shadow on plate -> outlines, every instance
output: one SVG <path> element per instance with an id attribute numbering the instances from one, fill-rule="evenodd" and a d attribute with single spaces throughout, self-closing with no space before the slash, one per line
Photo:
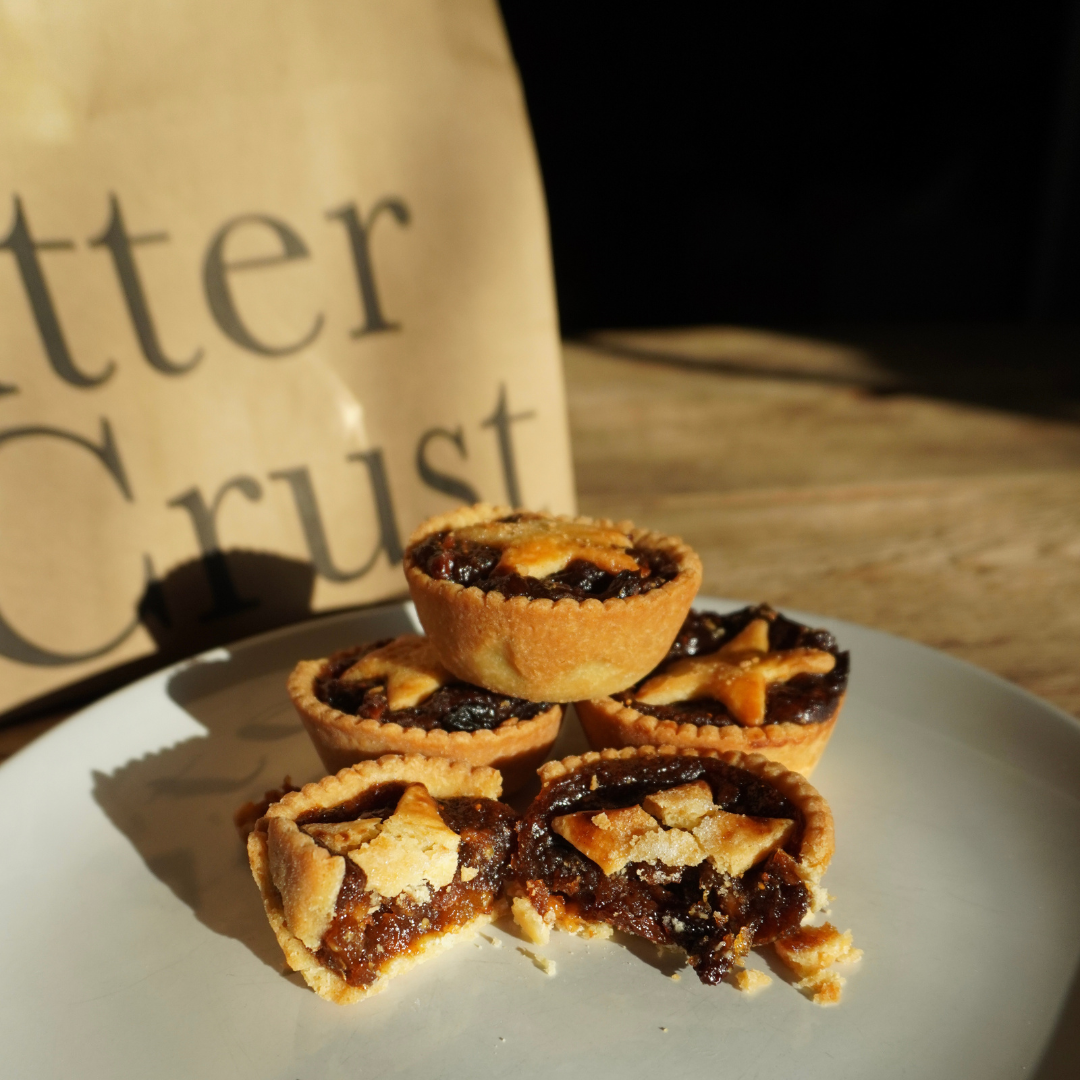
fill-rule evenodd
<path id="1" fill-rule="evenodd" d="M 643 938 L 616 930 L 612 939 L 615 943 L 624 948 L 638 959 L 668 977 L 678 973 L 683 977 L 697 978 L 694 972 L 688 965 L 684 954 L 652 943 Z"/>
<path id="2" fill-rule="evenodd" d="M 1080 967 L 1074 974 L 1071 987 L 1059 1014 L 1054 1032 L 1049 1041 L 1033 1080 L 1074 1080 L 1080 1068 Z"/>
<path id="3" fill-rule="evenodd" d="M 305 625 L 230 651 L 222 649 L 189 662 L 170 676 L 167 686 L 169 697 L 203 727 L 206 733 L 130 762 L 110 774 L 93 773 L 93 796 L 110 819 L 139 852 L 151 872 L 212 931 L 239 940 L 264 962 L 279 970 L 283 960 L 265 918 L 232 817 L 238 806 L 281 784 L 287 774 L 298 784 L 319 778 L 325 772 L 302 728 L 285 691 L 285 676 L 299 659 L 322 656 L 364 638 L 394 635 L 414 629 L 403 607 L 396 605 L 357 613 L 347 621 L 332 619 Z"/>

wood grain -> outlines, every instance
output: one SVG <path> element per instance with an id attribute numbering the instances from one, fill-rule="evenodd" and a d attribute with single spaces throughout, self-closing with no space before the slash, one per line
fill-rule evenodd
<path id="1" fill-rule="evenodd" d="M 630 359 L 581 345 L 567 345 L 565 358 L 580 507 L 584 513 L 623 518 L 680 535 L 700 552 L 705 566 L 705 591 L 807 609 L 899 633 L 980 664 L 1080 716 L 1080 425 L 910 395 L 869 393 L 856 387 Z"/>

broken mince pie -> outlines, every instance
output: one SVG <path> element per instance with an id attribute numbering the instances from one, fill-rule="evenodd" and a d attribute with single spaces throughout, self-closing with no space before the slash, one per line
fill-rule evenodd
<path id="1" fill-rule="evenodd" d="M 697 555 L 678 539 L 636 529 L 629 524 L 511 510 L 479 504 L 428 520 L 412 535 L 405 553 L 405 571 L 418 616 L 444 664 L 461 679 L 524 699 L 565 702 L 612 693 L 638 681 L 662 659 L 685 617 L 701 580 L 701 565 Z"/>
<path id="2" fill-rule="evenodd" d="M 515 814 L 499 801 L 500 779 L 497 771 L 444 760 L 389 755 L 377 761 L 366 761 L 291 793 L 269 807 L 248 838 L 249 861 L 271 926 L 288 962 L 320 996 L 342 1005 L 383 990 L 390 978 L 496 917 L 509 859 Z"/>
<path id="3" fill-rule="evenodd" d="M 663 661 L 644 680 L 622 692 L 577 703 L 578 716 L 593 748 L 664 745 L 757 753 L 808 776 L 820 757 L 836 723 L 847 687 L 849 659 L 829 632 L 807 628 L 762 605 L 723 615 L 692 610 Z"/>
<path id="4" fill-rule="evenodd" d="M 803 777 L 758 756 L 643 747 L 571 757 L 541 767 L 542 789 L 519 823 L 511 883 L 514 918 L 529 937 L 542 944 L 552 926 L 591 936 L 609 934 L 613 928 L 683 951 L 703 983 L 714 984 L 741 964 L 751 948 L 794 935 L 827 898 L 819 883 L 833 853 L 833 820 L 827 804 Z"/>
<path id="5" fill-rule="evenodd" d="M 427 638 L 408 633 L 390 641 L 379 641 L 338 652 L 328 659 L 299 662 L 288 680 L 288 692 L 324 764 L 331 771 L 387 753 L 416 753 L 500 768 L 507 790 L 514 790 L 529 779 L 556 739 L 564 710 L 560 705 L 512 698 L 457 680 L 440 662 Z"/>

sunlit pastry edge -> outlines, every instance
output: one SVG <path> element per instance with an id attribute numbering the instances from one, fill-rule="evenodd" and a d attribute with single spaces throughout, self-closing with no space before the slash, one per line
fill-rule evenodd
<path id="1" fill-rule="evenodd" d="M 590 746 L 595 750 L 653 745 L 710 750 L 722 753 L 733 752 L 758 754 L 791 770 L 809 777 L 823 753 L 837 721 L 845 695 L 841 695 L 830 717 L 823 721 L 805 724 L 781 723 L 746 727 L 736 724 L 724 726 L 698 725 L 657 718 L 641 712 L 610 697 L 576 702 L 575 707 Z"/>

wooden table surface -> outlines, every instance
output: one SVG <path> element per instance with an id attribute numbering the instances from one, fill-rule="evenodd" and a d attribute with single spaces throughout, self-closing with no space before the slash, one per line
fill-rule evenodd
<path id="1" fill-rule="evenodd" d="M 1012 369 L 1021 390 L 1013 395 L 997 368 L 993 398 L 1017 403 L 1015 410 L 932 397 L 904 389 L 918 366 L 881 362 L 877 349 L 729 329 L 602 335 L 598 344 L 567 344 L 564 355 L 581 512 L 634 522 L 680 535 L 700 553 L 704 563 L 704 592 L 814 611 L 908 636 L 1004 676 L 1080 717 L 1080 424 L 1068 416 L 1074 404 L 1055 383 L 1043 342 L 1029 365 L 1046 388 L 1042 402 L 1029 392 L 1024 370 Z M 927 341 L 947 339 L 940 362 L 925 381 L 958 397 L 967 379 L 976 381 L 981 368 L 943 332 L 906 338 L 927 357 Z M 1066 414 L 1057 418 L 1037 415 L 1039 409 Z M 953 356 L 955 379 L 945 369 Z"/>
<path id="2" fill-rule="evenodd" d="M 1080 717 L 1080 422 L 1068 379 L 1080 342 L 1034 340 L 1028 372 L 1019 363 L 1014 335 L 1007 363 L 994 363 L 994 334 L 880 332 L 876 337 L 809 338 L 752 331 L 714 328 L 663 332 L 609 333 L 564 347 L 573 449 L 581 513 L 633 521 L 682 536 L 703 556 L 705 592 L 824 613 L 913 638 L 996 672 Z M 41 720 L 0 731 L 0 760 L 48 728 L 55 720 Z"/>

